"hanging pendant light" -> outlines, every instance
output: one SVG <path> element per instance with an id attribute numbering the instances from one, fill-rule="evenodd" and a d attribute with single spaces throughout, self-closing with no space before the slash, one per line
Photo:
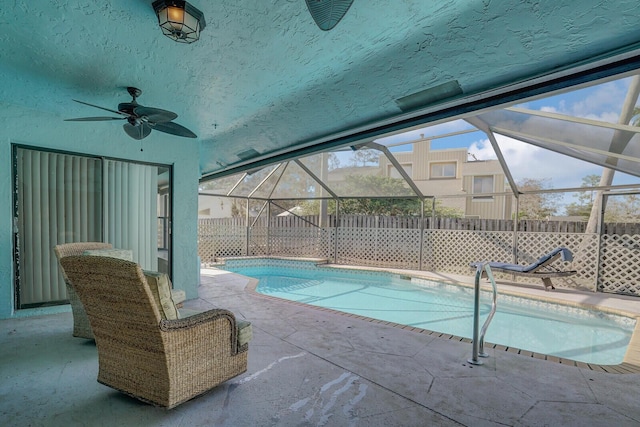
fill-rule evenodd
<path id="1" fill-rule="evenodd" d="M 328 31 L 334 28 L 346 14 L 354 0 L 306 0 L 307 6 L 314 20 L 320 29 L 324 31 Z"/>
<path id="2" fill-rule="evenodd" d="M 192 43 L 198 40 L 200 36 L 200 32 L 205 28 L 206 24 L 203 13 L 199 10 L 185 1 L 181 0 L 158 0 L 153 2 L 153 7 L 158 19 L 159 25 L 164 35 L 177 42 L 184 43 Z"/>

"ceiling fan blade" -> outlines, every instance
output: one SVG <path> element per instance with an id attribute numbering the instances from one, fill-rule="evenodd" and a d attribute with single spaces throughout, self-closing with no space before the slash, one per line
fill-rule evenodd
<path id="1" fill-rule="evenodd" d="M 197 138 L 197 135 L 185 127 L 173 122 L 168 122 L 166 123 L 153 123 L 155 124 L 150 123 L 153 129 L 166 133 L 182 137 Z"/>
<path id="2" fill-rule="evenodd" d="M 64 121 L 100 121 L 119 120 L 124 120 L 127 118 L 123 117 L 83 117 L 85 118 L 80 118 L 64 119 Z"/>
<path id="3" fill-rule="evenodd" d="M 138 117 L 145 116 L 149 122 L 160 123 L 169 122 L 179 116 L 173 112 L 161 109 L 149 107 L 139 106 L 133 110 Z"/>
<path id="4" fill-rule="evenodd" d="M 92 104 L 74 99 L 73 101 L 86 105 L 96 108 L 97 108 L 117 114 L 127 117 L 130 117 L 130 115 L 126 113 L 119 111 L 110 109 Z"/>
<path id="5" fill-rule="evenodd" d="M 142 124 L 135 126 L 129 123 L 125 123 L 123 126 L 124 131 L 132 138 L 137 139 L 135 140 L 140 140 L 148 136 L 151 132 L 151 128 L 146 124 Z"/>

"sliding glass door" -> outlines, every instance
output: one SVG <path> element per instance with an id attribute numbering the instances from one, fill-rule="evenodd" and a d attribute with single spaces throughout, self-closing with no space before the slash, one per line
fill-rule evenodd
<path id="1" fill-rule="evenodd" d="M 104 165 L 103 193 L 104 199 L 104 221 L 105 241 L 111 243 L 113 247 L 131 249 L 135 255 L 135 259 L 144 269 L 157 271 L 158 245 L 157 222 L 157 196 L 158 168 L 155 166 L 138 164 L 112 160 L 105 160 Z"/>
<path id="2" fill-rule="evenodd" d="M 56 244 L 86 241 L 105 241 L 117 248 L 132 249 L 135 261 L 145 269 L 169 271 L 170 259 L 170 233 L 159 234 L 158 224 L 161 214 L 165 223 L 171 224 L 168 204 L 171 167 L 136 163 L 71 154 L 42 151 L 26 147 L 14 146 L 15 214 L 15 277 L 17 308 L 24 308 L 67 303 L 66 289 L 53 250 Z"/>

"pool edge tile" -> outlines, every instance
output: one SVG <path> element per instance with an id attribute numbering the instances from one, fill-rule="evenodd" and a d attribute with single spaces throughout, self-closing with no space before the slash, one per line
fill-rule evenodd
<path id="1" fill-rule="evenodd" d="M 623 361 L 616 365 L 603 365 L 581 362 L 554 356 L 540 354 L 526 350 L 486 343 L 485 347 L 501 351 L 505 351 L 521 356 L 534 358 L 573 367 L 611 374 L 633 374 L 640 373 L 640 316 L 623 310 L 576 302 L 566 301 L 560 301 L 551 297 L 534 297 L 530 295 L 509 290 L 503 292 L 507 295 L 574 307 L 588 309 L 593 309 L 612 314 L 636 319 L 636 324 Z M 473 343 L 471 339 L 466 338 L 415 327 L 375 319 L 364 316 L 341 312 L 337 310 L 305 304 L 259 293 L 256 289 L 259 280 L 246 276 L 250 280 L 245 289 L 255 295 L 287 303 L 300 305 L 311 309 L 324 311 L 343 316 L 347 316 L 385 325 L 411 332 L 416 332 L 450 340 L 454 339 L 466 343 Z M 287 257 L 250 257 L 254 260 L 263 259 L 275 259 L 287 261 L 293 261 L 315 263 L 316 266 L 326 268 L 335 268 L 332 264 L 328 264 L 327 260 L 313 259 L 303 259 Z M 408 277 L 430 280 L 436 280 L 443 283 L 459 285 L 465 287 L 472 287 L 468 284 L 455 282 L 432 277 L 425 273 L 424 275 L 404 274 Z M 398 275 L 401 270 L 397 269 L 392 270 L 379 268 L 373 269 L 366 267 L 353 266 L 344 270 L 370 270 Z M 340 266 L 336 269 L 344 268 Z"/>

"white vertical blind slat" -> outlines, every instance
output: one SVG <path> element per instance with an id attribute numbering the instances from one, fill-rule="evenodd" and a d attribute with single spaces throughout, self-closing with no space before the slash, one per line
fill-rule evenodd
<path id="1" fill-rule="evenodd" d="M 42 288 L 48 291 L 48 299 L 53 301 L 62 299 L 65 294 L 60 292 L 57 286 L 54 285 L 51 279 L 54 271 L 52 267 L 55 267 L 51 256 L 53 247 L 52 242 L 56 242 L 55 220 L 57 209 L 56 185 L 49 185 L 55 183 L 56 171 L 56 155 L 49 155 L 46 159 L 46 170 L 42 172 L 44 176 L 43 183 L 43 192 L 46 196 L 46 204 L 48 208 L 46 211 L 46 216 L 42 214 L 42 209 L 38 209 L 41 213 L 41 221 L 43 241 L 41 247 L 42 255 L 41 280 Z"/>
<path id="2" fill-rule="evenodd" d="M 42 153 L 38 157 L 39 166 L 38 175 L 39 179 L 37 184 L 38 194 L 38 206 L 34 206 L 34 211 L 31 212 L 33 221 L 37 228 L 32 236 L 33 245 L 32 249 L 35 255 L 34 264 L 38 266 L 34 271 L 34 293 L 39 299 L 46 300 L 50 300 L 51 294 L 48 286 L 44 286 L 42 274 L 44 261 L 43 254 L 43 247 L 49 240 L 45 238 L 46 232 L 46 226 L 43 227 L 42 218 L 48 216 L 48 212 L 41 212 L 40 206 L 48 206 L 48 194 L 46 184 L 47 175 L 48 157 Z"/>

